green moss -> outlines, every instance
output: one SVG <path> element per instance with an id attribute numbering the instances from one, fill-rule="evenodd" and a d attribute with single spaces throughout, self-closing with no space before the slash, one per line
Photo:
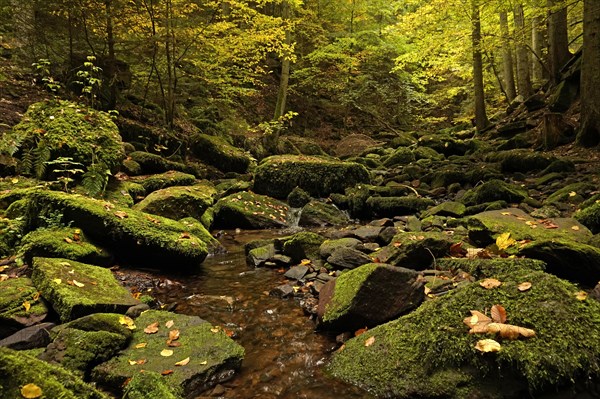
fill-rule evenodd
<path id="1" fill-rule="evenodd" d="M 405 165 L 415 161 L 416 158 L 411 149 L 404 147 L 398 147 L 383 163 L 384 166 L 389 167 L 399 165 Z"/>
<path id="2" fill-rule="evenodd" d="M 394 236 L 390 245 L 383 247 L 371 256 L 377 257 L 381 262 L 417 270 L 423 270 L 428 268 L 436 259 L 444 257 L 448 255 L 451 245 L 460 241 L 460 237 L 453 237 L 441 232 L 421 232 L 415 233 L 401 232 Z"/>
<path id="3" fill-rule="evenodd" d="M 585 208 L 575 213 L 574 218 L 591 230 L 595 234 L 600 233 L 600 201 L 592 205 Z"/>
<path id="4" fill-rule="evenodd" d="M 348 217 L 341 211 L 333 205 L 318 201 L 311 201 L 303 207 L 301 213 L 299 221 L 299 226 L 319 226 L 330 225 L 337 226 L 347 224 L 349 221 Z"/>
<path id="5" fill-rule="evenodd" d="M 509 203 L 518 203 L 524 200 L 527 196 L 527 191 L 514 185 L 512 185 L 501 180 L 495 179 L 483 184 L 467 192 L 460 200 L 466 205 L 474 205 L 503 200 Z"/>
<path id="6" fill-rule="evenodd" d="M 18 278 L 12 278 L 0 282 L 0 337 L 4 337 L 10 335 L 19 329 L 24 327 L 44 320 L 49 310 L 45 304 L 39 297 L 38 290 L 34 285 L 31 279 L 23 276 Z M 29 310 L 25 310 L 24 303 L 28 301 L 31 306 Z"/>
<path id="7" fill-rule="evenodd" d="M 364 183 L 369 181 L 369 173 L 364 166 L 354 163 L 344 162 L 331 158 L 311 156 L 273 156 L 263 160 L 256 170 L 254 188 L 256 192 L 278 198 L 285 199 L 295 187 L 300 187 L 314 197 L 325 197 L 334 192 L 343 192 L 345 188 L 354 186 L 358 183 Z"/>
<path id="8" fill-rule="evenodd" d="M 354 248 L 361 243 L 358 239 L 350 237 L 346 237 L 339 239 L 327 240 L 323 241 L 319 248 L 320 255 L 324 258 L 328 258 L 337 248 L 341 247 L 345 247 Z"/>
<path id="9" fill-rule="evenodd" d="M 187 187 L 179 186 L 170 187 L 155 191 L 150 194 L 140 202 L 133 207 L 133 209 L 178 220 L 189 216 L 197 219 L 201 218 L 203 213 L 213 204 L 217 193 L 214 187 L 209 182 L 203 182 L 196 185 Z"/>
<path id="10" fill-rule="evenodd" d="M 220 199 L 213 208 L 214 210 L 214 228 L 244 228 L 253 229 L 278 228 L 286 226 L 286 219 L 289 208 L 286 204 L 282 202 L 269 197 L 248 192 L 240 192 Z"/>
<path id="11" fill-rule="evenodd" d="M 91 243 L 80 228 L 42 228 L 29 233 L 23 238 L 16 256 L 23 257 L 26 263 L 31 264 L 32 257 L 56 257 L 68 259 L 101 266 L 110 266 L 113 257 L 106 250 Z"/>
<path id="12" fill-rule="evenodd" d="M 187 173 L 183 173 L 175 170 L 171 170 L 164 173 L 148 176 L 135 177 L 129 181 L 140 184 L 144 189 L 146 194 L 154 191 L 174 186 L 190 186 L 195 184 L 196 182 L 195 176 Z"/>
<path id="13" fill-rule="evenodd" d="M 58 366 L 54 366 L 23 353 L 0 347 L 0 396 L 4 399 L 22 399 L 21 388 L 27 384 L 34 384 L 41 388 L 44 398 L 77 399 L 109 399 L 109 397 L 92 386 L 84 382 L 72 373 Z"/>
<path id="14" fill-rule="evenodd" d="M 196 156 L 209 164 L 214 166 L 225 172 L 230 172 L 245 173 L 252 162 L 249 154 L 231 145 L 221 138 L 204 134 L 198 134 L 192 138 L 192 150 Z"/>
<path id="15" fill-rule="evenodd" d="M 477 279 L 483 279 L 492 277 L 503 274 L 509 274 L 514 271 L 519 270 L 544 271 L 547 265 L 542 261 L 534 259 L 520 258 L 473 259 L 459 258 L 444 258 L 436 260 L 436 265 L 441 270 L 455 271 L 462 270 Z"/>
<path id="16" fill-rule="evenodd" d="M 103 312 L 111 312 L 124 313 L 130 307 L 139 303 L 115 278 L 110 270 L 60 258 L 34 258 L 32 279 L 35 285 L 45 299 L 49 301 L 63 322 L 75 319 L 92 313 Z M 84 284 L 84 286 L 76 286 L 74 281 Z"/>
<path id="17" fill-rule="evenodd" d="M 416 213 L 422 211 L 435 204 L 435 202 L 430 199 L 413 196 L 405 196 L 403 197 L 370 197 L 366 202 L 366 204 L 374 216 L 381 217 L 391 217 Z"/>
<path id="18" fill-rule="evenodd" d="M 287 201 L 290 207 L 296 208 L 300 208 L 310 202 L 311 198 L 309 194 L 304 190 L 296 186 L 290 193 L 287 198 Z"/>
<path id="19" fill-rule="evenodd" d="M 336 287 L 333 298 L 327 307 L 323 316 L 323 321 L 326 322 L 341 318 L 352 304 L 355 297 L 367 278 L 379 267 L 383 266 L 382 264 L 370 263 L 349 271 L 339 276 L 336 282 Z"/>
<path id="20" fill-rule="evenodd" d="M 301 232 L 295 234 L 290 238 L 284 241 L 283 246 L 283 253 L 286 255 L 291 257 L 294 262 L 298 263 L 303 259 L 307 259 L 316 260 L 320 258 L 319 249 L 321 245 L 325 240 L 325 238 L 317 233 L 309 232 Z"/>
<path id="21" fill-rule="evenodd" d="M 161 173 L 173 170 L 173 171 L 192 172 L 192 170 L 182 163 L 173 161 L 156 154 L 140 151 L 136 151 L 128 154 L 129 159 L 138 163 L 141 168 L 141 173 L 148 174 L 157 173 Z"/>
<path id="22" fill-rule="evenodd" d="M 421 159 L 429 159 L 441 161 L 445 158 L 443 154 L 441 154 L 432 148 L 426 147 L 417 147 L 417 148 L 413 150 L 414 155 L 416 160 Z"/>
<path id="23" fill-rule="evenodd" d="M 590 192 L 597 187 L 591 183 L 583 182 L 576 183 L 570 184 L 556 191 L 547 198 L 544 203 L 550 205 L 558 203 L 563 203 L 578 204 L 584 202 L 584 196 L 586 192 Z"/>
<path id="24" fill-rule="evenodd" d="M 12 132 L 4 136 L 1 146 L 10 150 L 19 148 L 21 157 L 28 153 L 32 155 L 34 149 L 44 146 L 50 153 L 50 159 L 55 159 L 59 157 L 71 157 L 75 162 L 79 162 L 87 168 L 93 163 L 103 163 L 106 167 L 114 172 L 118 169 L 124 156 L 121 138 L 117 127 L 107 113 L 94 110 L 83 105 L 61 100 L 50 100 L 30 105 L 21 122 L 13 128 Z"/>
<path id="25" fill-rule="evenodd" d="M 461 398 L 484 392 L 501 394 L 506 387 L 522 387 L 523 391 L 517 397 L 541 392 L 546 389 L 598 377 L 600 370 L 600 304 L 593 300 L 578 301 L 575 297 L 578 287 L 551 275 L 523 268 L 492 276 L 503 282 L 497 289 L 486 290 L 476 282 L 424 304 L 414 312 L 397 320 L 372 329 L 346 343 L 345 349 L 336 353 L 329 367 L 335 376 L 368 389 L 378 395 L 401 398 L 424 397 L 438 397 Z M 536 330 L 536 338 L 515 341 L 501 340 L 502 349 L 499 353 L 483 354 L 474 349 L 475 342 L 485 336 L 468 334 L 468 328 L 461 322 L 473 310 L 485 311 L 495 304 L 502 304 L 507 311 L 509 323 Z M 532 282 L 532 289 L 521 293 L 516 286 L 525 281 Z M 371 346 L 364 345 L 371 336 L 375 340 Z"/>
<path id="26" fill-rule="evenodd" d="M 222 247 L 218 240 L 212 236 L 205 225 L 200 221 L 191 217 L 187 217 L 179 220 L 179 222 L 183 225 L 187 227 L 189 232 L 193 235 L 197 237 L 207 244 L 209 252 L 213 253 L 223 248 Z M 203 216 L 204 219 L 204 213 Z"/>
<path id="27" fill-rule="evenodd" d="M 442 203 L 427 210 L 423 216 L 425 217 L 431 215 L 450 216 L 457 217 L 461 217 L 465 214 L 466 208 L 464 204 L 457 202 L 451 201 L 447 201 Z"/>
<path id="28" fill-rule="evenodd" d="M 126 386 L 123 393 L 123 399 L 146 399 L 150 398 L 173 399 L 179 399 L 183 397 L 180 389 L 173 389 L 167 384 L 164 377 L 157 372 L 147 371 L 143 373 L 138 373 L 133 376 Z"/>
<path id="29" fill-rule="evenodd" d="M 28 225 L 31 230 L 43 223 L 43 217 L 59 211 L 63 224 L 72 222 L 76 225 L 84 226 L 89 237 L 123 259 L 137 262 L 150 261 L 152 266 L 159 267 L 164 263 L 184 267 L 191 265 L 196 266 L 205 259 L 207 252 L 207 244 L 195 236 L 182 235 L 188 231 L 187 227 L 176 221 L 158 216 L 154 216 L 127 208 L 118 207 L 105 201 L 97 200 L 59 192 L 41 191 L 32 194 L 28 216 Z"/>
<path id="30" fill-rule="evenodd" d="M 6 257 L 14 253 L 22 237 L 25 233 L 25 223 L 22 218 L 13 219 L 3 218 L 0 217 L 0 257 Z"/>
<path id="31" fill-rule="evenodd" d="M 535 170 L 542 170 L 546 168 L 557 159 L 540 153 L 527 150 L 516 149 L 514 150 L 503 151 L 490 154 L 486 157 L 486 161 L 491 162 L 500 162 L 502 171 L 505 172 L 527 172 Z"/>

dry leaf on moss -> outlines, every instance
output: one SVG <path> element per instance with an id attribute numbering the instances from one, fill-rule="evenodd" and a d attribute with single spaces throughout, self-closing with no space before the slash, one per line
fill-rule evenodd
<path id="1" fill-rule="evenodd" d="M 155 322 L 147 326 L 146 327 L 143 331 L 147 334 L 154 334 L 158 332 L 159 328 L 159 322 Z"/>
<path id="2" fill-rule="evenodd" d="M 21 396 L 24 398 L 29 399 L 33 399 L 41 397 L 43 393 L 41 388 L 33 383 L 31 383 L 24 385 L 21 389 Z"/>
<path id="3" fill-rule="evenodd" d="M 532 283 L 530 282 L 524 282 L 520 284 L 519 283 L 518 287 L 517 287 L 519 291 L 523 292 L 527 291 L 532 287 Z"/>
<path id="4" fill-rule="evenodd" d="M 175 366 L 183 366 L 187 365 L 190 361 L 190 357 L 188 357 L 184 359 L 175 363 Z"/>
<path id="5" fill-rule="evenodd" d="M 505 308 L 502 306 L 497 304 L 492 306 L 491 311 L 491 317 L 494 322 L 499 323 L 505 323 L 507 318 L 507 314 Z"/>
<path id="6" fill-rule="evenodd" d="M 365 342 L 365 346 L 368 347 L 373 345 L 375 341 L 375 337 L 373 336 L 369 337 Z"/>
<path id="7" fill-rule="evenodd" d="M 499 250 L 503 251 L 507 249 L 511 246 L 515 244 L 516 244 L 516 240 L 511 237 L 511 233 L 507 232 L 499 235 L 496 240 L 496 244 Z"/>
<path id="8" fill-rule="evenodd" d="M 485 353 L 493 352 L 497 352 L 501 350 L 501 346 L 497 341 L 490 339 L 485 339 L 477 342 L 475 349 Z"/>
<path id="9" fill-rule="evenodd" d="M 496 279 L 492 278 L 488 278 L 484 280 L 482 280 L 479 285 L 487 289 L 491 289 L 496 288 L 502 285 L 502 282 Z"/>

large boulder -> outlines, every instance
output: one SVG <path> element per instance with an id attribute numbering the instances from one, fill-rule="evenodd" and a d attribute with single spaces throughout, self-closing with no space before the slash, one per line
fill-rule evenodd
<path id="1" fill-rule="evenodd" d="M 291 258 L 293 262 L 299 263 L 302 259 L 318 260 L 320 257 L 320 246 L 325 240 L 325 238 L 317 233 L 305 231 L 294 234 L 293 236 L 284 240 L 282 245 L 283 253 Z"/>
<path id="2" fill-rule="evenodd" d="M 134 151 L 128 155 L 128 160 L 136 162 L 139 169 L 137 174 L 146 174 L 161 173 L 173 170 L 184 172 L 190 172 L 194 171 L 183 163 L 170 160 L 159 155 L 141 151 Z"/>
<path id="3" fill-rule="evenodd" d="M 165 172 L 151 175 L 132 177 L 130 181 L 141 185 L 147 194 L 157 190 L 175 186 L 190 186 L 196 184 L 196 179 L 194 175 L 174 170 L 169 170 Z"/>
<path id="4" fill-rule="evenodd" d="M 597 316 L 600 311 L 600 302 L 576 296 L 580 289 L 575 285 L 546 273 L 525 268 L 512 268 L 487 275 L 501 282 L 499 287 L 486 289 L 477 281 L 438 298 L 424 303 L 415 311 L 396 320 L 372 329 L 346 343 L 345 347 L 334 355 L 329 368 L 333 375 L 383 397 L 406 398 L 526 397 L 537 396 L 545 391 L 555 392 L 563 386 L 572 387 L 597 379 L 600 374 L 600 320 Z M 463 324 L 463 318 L 470 318 L 472 309 L 484 313 L 495 304 L 504 306 L 510 324 L 535 330 L 536 336 L 525 340 L 513 340 L 468 333 L 469 328 Z M 477 342 L 485 338 L 495 338 L 501 345 L 499 352 L 483 353 L 475 349 Z M 529 290 L 517 289 L 522 282 L 532 283 Z"/>
<path id="5" fill-rule="evenodd" d="M 201 219 L 203 214 L 214 202 L 217 193 L 215 187 L 207 182 L 191 186 L 177 186 L 166 188 L 153 192 L 132 208 L 136 210 L 177 220 L 187 217 L 192 217 L 197 219 Z"/>
<path id="6" fill-rule="evenodd" d="M 445 257 L 449 254 L 451 246 L 460 240 L 441 232 L 420 232 L 416 233 L 406 232 L 400 232 L 394 236 L 390 244 L 373 253 L 372 256 L 381 262 L 417 270 L 423 270 L 428 268 L 439 258 Z"/>
<path id="7" fill-rule="evenodd" d="M 147 261 L 152 263 L 147 266 L 161 267 L 164 263 L 170 267 L 184 268 L 188 266 L 196 266 L 202 262 L 208 253 L 207 245 L 204 240 L 189 233 L 187 226 L 173 220 L 159 216 L 155 216 L 127 208 L 116 206 L 111 203 L 66 193 L 40 190 L 30 194 L 28 214 L 28 227 L 33 229 L 43 224 L 48 217 L 58 214 L 64 224 L 73 223 L 78 226 L 85 226 L 86 234 L 97 243 L 110 250 L 119 258 L 137 262 Z"/>
<path id="8" fill-rule="evenodd" d="M 41 299 L 37 289 L 34 285 L 30 278 L 23 277 L 17 278 L 10 278 L 4 281 L 0 281 L 0 338 L 6 337 L 16 332 L 21 329 L 38 323 L 44 320 L 48 314 L 49 310 L 45 302 Z"/>
<path id="9" fill-rule="evenodd" d="M 367 199 L 366 204 L 374 217 L 390 217 L 413 214 L 422 211 L 435 204 L 433 200 L 426 198 L 413 196 L 393 197 L 376 197 L 374 196 Z"/>
<path id="10" fill-rule="evenodd" d="M 250 165 L 252 160 L 249 154 L 230 144 L 222 138 L 215 136 L 210 136 L 206 134 L 197 134 L 192 139 L 191 148 L 194 155 L 205 162 L 218 168 L 224 172 L 230 172 L 245 173 Z"/>
<path id="11" fill-rule="evenodd" d="M 214 216 L 213 228 L 234 228 L 257 229 L 280 228 L 286 226 L 287 213 L 290 208 L 284 203 L 267 196 L 255 194 L 251 192 L 239 192 L 220 199 L 213 208 Z"/>
<path id="12" fill-rule="evenodd" d="M 42 297 L 50 303 L 63 322 L 68 321 L 94 313 L 103 312 L 125 313 L 129 307 L 140 304 L 127 289 L 120 285 L 109 269 L 99 267 L 59 258 L 34 258 L 32 279 L 36 287 L 41 293 Z"/>
<path id="13" fill-rule="evenodd" d="M 579 211 L 575 213 L 574 217 L 581 223 L 591 230 L 595 234 L 600 233 L 600 201 Z"/>
<path id="14" fill-rule="evenodd" d="M 343 274 L 335 280 L 328 282 L 320 291 L 318 314 L 321 328 L 342 331 L 353 331 L 364 326 L 371 327 L 393 319 L 404 313 L 417 307 L 424 299 L 423 282 L 418 280 L 418 273 L 412 270 L 379 263 L 369 263 L 347 272 Z"/>
<path id="15" fill-rule="evenodd" d="M 474 205 L 498 201 L 505 201 L 508 203 L 519 203 L 527 197 L 527 191 L 521 188 L 498 179 L 494 179 L 483 184 L 469 191 L 461 198 L 461 202 L 467 205 Z"/>
<path id="16" fill-rule="evenodd" d="M 254 188 L 256 192 L 284 200 L 295 187 L 300 187 L 314 197 L 326 197 L 330 194 L 343 192 L 346 188 L 351 187 L 359 183 L 365 183 L 369 181 L 369 173 L 365 167 L 357 163 L 345 162 L 330 158 L 311 156 L 294 156 L 284 155 L 265 158 L 256 169 Z"/>
<path id="17" fill-rule="evenodd" d="M 196 397 L 204 390 L 231 378 L 240 367 L 244 353 L 244 349 L 227 336 L 223 330 L 197 317 L 176 314 L 169 312 L 149 310 L 136 319 L 132 339 L 128 347 L 121 354 L 98 366 L 92 372 L 92 379 L 103 385 L 120 390 L 128 380 L 141 373 L 149 372 L 162 373 L 170 369 L 168 377 L 163 379 L 172 391 L 186 397 Z M 147 327 L 157 331 L 151 334 L 144 332 Z"/>
<path id="18" fill-rule="evenodd" d="M 557 158 L 529 150 L 515 149 L 517 150 L 508 150 L 489 154 L 486 158 L 487 161 L 494 162 L 499 162 L 501 165 L 501 170 L 504 172 L 519 172 L 524 173 L 536 170 L 542 170 L 548 167 L 553 162 L 557 160 Z"/>
<path id="19" fill-rule="evenodd" d="M 48 100 L 41 102 L 35 103 L 30 106 L 20 123 L 14 127 L 12 131 L 3 136 L 1 146 L 4 152 L 17 153 L 21 161 L 20 168 L 23 172 L 35 175 L 40 179 L 59 167 L 47 168 L 45 163 L 63 156 L 83 165 L 83 169 L 87 169 L 96 164 L 103 165 L 103 168 L 116 172 L 124 157 L 121 137 L 118 129 L 108 114 L 103 112 L 94 110 L 83 105 L 61 100 Z"/>
<path id="20" fill-rule="evenodd" d="M 330 225 L 337 226 L 347 224 L 349 221 L 348 217 L 339 209 L 336 206 L 315 200 L 310 202 L 303 207 L 300 214 L 300 218 L 298 224 L 301 226 L 323 226 Z"/>
<path id="21" fill-rule="evenodd" d="M 0 396 L 4 399 L 20 399 L 27 397 L 78 399 L 109 399 L 109 396 L 86 383 L 79 377 L 61 367 L 47 363 L 24 353 L 0 347 Z M 26 396 L 22 393 L 27 385 L 35 393 L 39 389 L 40 396 Z"/>

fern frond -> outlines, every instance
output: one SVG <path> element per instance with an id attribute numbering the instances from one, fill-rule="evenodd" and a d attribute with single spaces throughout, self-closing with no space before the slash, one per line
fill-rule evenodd
<path id="1" fill-rule="evenodd" d="M 104 194 L 110 175 L 110 171 L 105 164 L 100 162 L 95 164 L 90 165 L 87 171 L 83 174 L 82 187 L 86 190 L 87 194 L 93 197 L 98 197 Z"/>
<path id="2" fill-rule="evenodd" d="M 33 151 L 34 155 L 34 160 L 33 169 L 35 173 L 36 178 L 41 179 L 44 177 L 46 170 L 47 163 L 51 158 L 51 150 L 47 145 L 44 140 L 40 140 L 36 147 Z"/>
<path id="3" fill-rule="evenodd" d="M 27 149 L 23 154 L 21 158 L 21 160 L 19 164 L 19 173 L 25 175 L 31 175 L 32 173 L 34 161 L 35 157 L 33 149 Z"/>

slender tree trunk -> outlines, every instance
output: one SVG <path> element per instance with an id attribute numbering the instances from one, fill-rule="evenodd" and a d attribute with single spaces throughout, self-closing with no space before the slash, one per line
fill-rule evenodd
<path id="1" fill-rule="evenodd" d="M 544 77 L 543 72 L 542 55 L 544 40 L 543 33 L 541 29 L 542 25 L 542 17 L 537 16 L 532 19 L 532 48 L 533 52 L 532 63 L 532 78 L 534 83 L 538 83 L 542 81 Z"/>
<path id="2" fill-rule="evenodd" d="M 167 68 L 166 97 L 165 101 L 166 107 L 165 112 L 166 124 L 171 128 L 173 127 L 174 119 L 174 114 L 175 100 L 174 93 L 175 79 L 176 79 L 174 71 L 175 70 L 174 59 L 172 53 L 174 45 L 173 40 L 174 35 L 173 32 L 173 23 L 172 19 L 173 17 L 172 0 L 166 0 L 165 3 L 165 48 Z"/>
<path id="3" fill-rule="evenodd" d="M 600 79 L 600 3 L 596 0 L 584 0 L 584 28 L 583 55 L 581 75 L 581 126 L 577 138 L 577 143 L 582 146 L 591 147 L 600 144 L 600 86 L 598 82 Z"/>
<path id="4" fill-rule="evenodd" d="M 516 90 L 514 74 L 514 68 L 512 50 L 509 31 L 508 18 L 507 13 L 503 11 L 499 13 L 502 39 L 503 67 L 503 78 L 505 87 L 505 91 L 509 102 L 512 102 L 516 96 Z"/>
<path id="5" fill-rule="evenodd" d="M 532 95 L 533 91 L 531 83 L 530 65 L 529 58 L 529 51 L 527 47 L 528 40 L 526 38 L 528 30 L 525 29 L 525 18 L 522 4 L 516 4 L 513 9 L 515 28 L 517 35 L 517 49 L 516 53 L 517 65 L 517 82 L 518 94 L 522 96 L 525 100 Z"/>
<path id="6" fill-rule="evenodd" d="M 557 0 L 547 0 L 547 4 L 549 8 L 548 25 L 549 55 L 550 72 L 552 81 L 556 83 L 560 80 L 560 71 L 570 58 L 571 54 L 569 50 L 567 11 L 567 7 L 558 8 L 557 5 L 560 2 Z"/>
<path id="7" fill-rule="evenodd" d="M 473 70 L 474 86 L 475 108 L 475 124 L 478 131 L 484 130 L 489 124 L 486 112 L 483 73 L 483 66 L 481 44 L 481 24 L 480 17 L 479 0 L 472 0 L 472 34 L 473 56 Z"/>
<path id="8" fill-rule="evenodd" d="M 113 7 L 112 0 L 105 0 L 106 26 L 107 43 L 108 51 L 108 56 L 106 64 L 106 73 L 108 80 L 109 96 L 107 105 L 108 109 L 113 109 L 116 107 L 117 93 L 117 88 L 116 84 L 117 80 L 116 73 L 116 66 L 115 43 L 113 23 Z"/>
<path id="9" fill-rule="evenodd" d="M 290 69 L 290 55 L 284 54 L 282 61 L 280 82 L 274 118 L 276 120 L 284 115 L 286 107 Z M 285 22 L 289 20 L 290 15 L 288 2 L 284 0 L 282 3 L 282 17 Z M 291 35 L 290 28 L 287 26 L 285 36 L 285 43 L 288 47 L 291 46 Z"/>

